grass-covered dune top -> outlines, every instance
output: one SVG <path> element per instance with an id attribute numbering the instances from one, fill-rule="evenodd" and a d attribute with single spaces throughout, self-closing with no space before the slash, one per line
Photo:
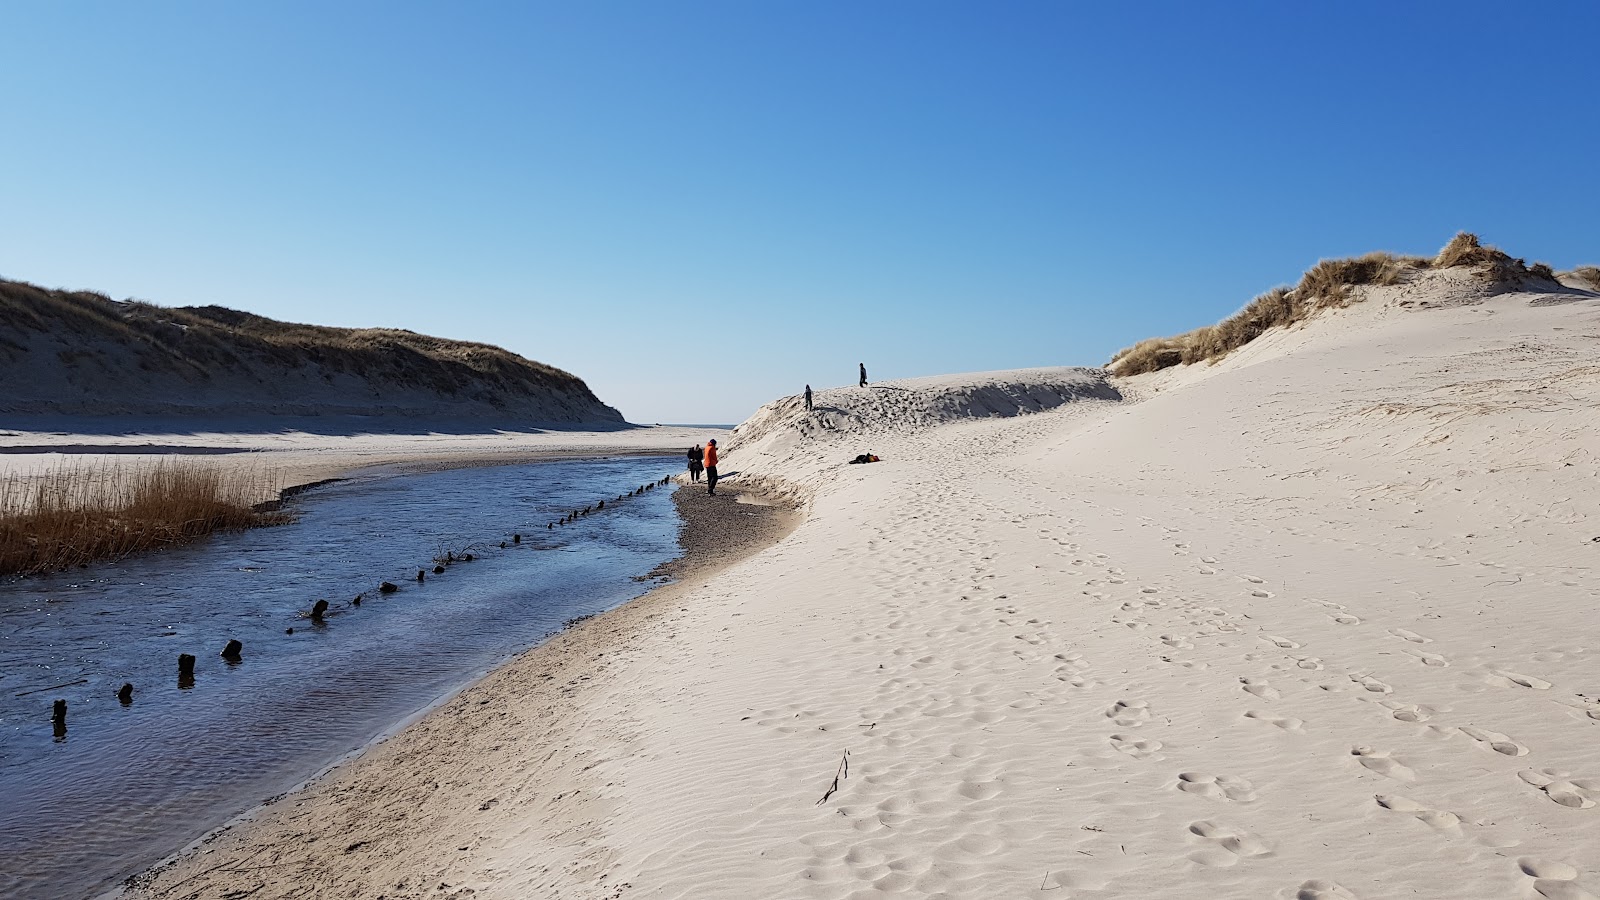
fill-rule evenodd
<path id="1" fill-rule="evenodd" d="M 490 345 L 436 338 L 396 329 L 350 329 L 288 323 L 216 306 L 166 308 L 139 301 L 115 301 L 102 294 L 47 289 L 23 282 L 0 280 L 0 378 L 8 387 L 0 399 L 0 412 L 23 414 L 118 415 L 315 415 L 418 416 L 443 419 L 488 419 L 535 424 L 623 424 L 620 413 L 602 403 L 577 376 Z"/>
<path id="2" fill-rule="evenodd" d="M 1354 287 L 1397 285 L 1430 271 L 1465 269 L 1492 287 L 1507 288 L 1540 281 L 1553 290 L 1559 283 L 1589 290 L 1600 290 L 1600 268 L 1584 266 L 1558 274 L 1546 263 L 1528 264 L 1494 247 L 1482 244 L 1476 235 L 1464 232 L 1458 234 L 1433 258 L 1376 252 L 1353 258 L 1321 261 L 1306 272 L 1294 288 L 1278 287 L 1259 296 L 1234 315 L 1216 324 L 1173 337 L 1149 339 L 1118 352 L 1107 366 L 1114 374 L 1126 376 L 1147 373 L 1174 366 L 1218 359 L 1273 328 L 1292 325 L 1328 308 L 1342 307 L 1356 298 Z"/>

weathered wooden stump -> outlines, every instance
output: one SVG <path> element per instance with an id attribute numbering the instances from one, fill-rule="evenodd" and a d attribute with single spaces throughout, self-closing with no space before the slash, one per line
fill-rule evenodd
<path id="1" fill-rule="evenodd" d="M 387 594 L 393 593 L 399 590 L 398 585 L 385 581 L 380 584 L 380 593 Z M 442 571 L 442 567 L 440 567 L 435 571 Z"/>
<path id="2" fill-rule="evenodd" d="M 120 703 L 125 706 L 131 705 L 134 689 L 132 683 L 124 683 L 118 691 L 117 696 Z"/>
<path id="3" fill-rule="evenodd" d="M 180 654 L 178 661 L 178 671 L 180 687 L 185 681 L 192 682 L 194 678 L 194 670 L 196 661 L 196 657 L 191 654 Z"/>
<path id="4" fill-rule="evenodd" d="M 320 621 L 329 608 L 329 603 L 324 599 L 319 599 L 313 606 L 311 612 L 311 618 L 315 621 Z"/>
<path id="5" fill-rule="evenodd" d="M 242 657 L 242 644 L 238 639 L 233 639 L 228 641 L 220 655 L 225 660 L 235 663 L 241 661 Z"/>
<path id="6" fill-rule="evenodd" d="M 425 581 L 425 571 L 422 569 L 418 569 L 416 576 L 416 581 L 420 583 Z"/>
<path id="7" fill-rule="evenodd" d="M 360 606 L 363 600 L 364 595 L 358 594 L 353 598 L 352 603 L 353 606 Z"/>
<path id="8" fill-rule="evenodd" d="M 512 542 L 515 544 L 520 544 L 522 541 L 522 537 L 520 533 L 517 533 L 512 536 Z"/>
<path id="9" fill-rule="evenodd" d="M 435 575 L 445 573 L 445 567 L 441 564 L 435 566 L 433 571 Z"/>

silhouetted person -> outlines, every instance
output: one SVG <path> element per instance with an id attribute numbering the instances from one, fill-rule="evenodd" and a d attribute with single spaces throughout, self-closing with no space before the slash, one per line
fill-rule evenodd
<path id="1" fill-rule="evenodd" d="M 718 460 L 717 453 L 717 443 L 714 438 L 707 442 L 704 452 L 704 465 L 706 478 L 708 485 L 708 495 L 715 495 L 715 486 L 718 480 L 717 464 Z"/>
<path id="2" fill-rule="evenodd" d="M 862 388 L 868 385 L 867 372 L 864 363 L 859 364 L 859 384 Z"/>
<path id="3" fill-rule="evenodd" d="M 703 448 L 698 444 L 687 451 L 687 468 L 693 482 L 699 482 L 702 468 Z"/>
<path id="4" fill-rule="evenodd" d="M 808 384 L 806 384 L 804 393 L 805 407 L 808 412 L 813 409 L 813 397 L 812 390 Z"/>

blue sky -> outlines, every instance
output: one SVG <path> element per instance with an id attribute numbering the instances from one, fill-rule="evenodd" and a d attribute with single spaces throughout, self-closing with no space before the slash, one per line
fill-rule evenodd
<path id="1" fill-rule="evenodd" d="M 1379 249 L 1431 254 L 1459 229 L 1557 268 L 1600 261 L 1600 120 L 1595 114 L 1600 4 L 1192 3 L 703 2 L 663 3 L 63 3 L 1 4 L 0 276 L 175 305 L 218 304 L 284 319 L 342 326 L 387 326 L 492 343 L 575 372 L 634 422 L 736 422 L 775 396 L 852 382 L 859 360 L 878 378 L 1040 365 L 1102 364 L 1121 345 L 1215 321 L 1318 260 Z"/>

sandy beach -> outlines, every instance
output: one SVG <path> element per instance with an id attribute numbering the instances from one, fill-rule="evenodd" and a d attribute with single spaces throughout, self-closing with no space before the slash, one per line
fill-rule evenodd
<path id="1" fill-rule="evenodd" d="M 1358 302 L 1262 337 L 1221 360 L 1120 380 L 1095 369 L 1032 369 L 821 390 L 810 413 L 793 397 L 762 408 L 725 442 L 726 496 L 683 495 L 695 568 L 636 602 L 585 622 L 508 664 L 369 752 L 138 880 L 128 897 L 993 898 L 1273 897 L 1302 899 L 1600 897 L 1600 459 L 1600 298 L 1584 291 L 1501 291 L 1450 270 L 1394 287 L 1362 288 Z M 868 451 L 882 462 L 846 465 Z"/>

